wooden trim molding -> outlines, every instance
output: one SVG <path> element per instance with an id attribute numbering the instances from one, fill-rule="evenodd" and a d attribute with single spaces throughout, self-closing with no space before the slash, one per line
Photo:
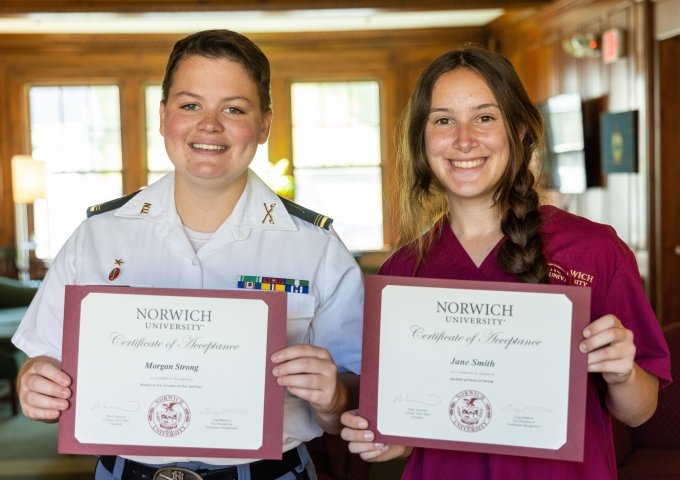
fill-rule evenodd
<path id="1" fill-rule="evenodd" d="M 227 2 L 223 0 L 51 0 L 4 0 L 0 5 L 0 13 L 7 13 L 11 14 L 39 12 L 50 13 L 71 12 L 75 13 L 84 12 L 144 12 L 233 11 L 256 10 L 268 11 L 310 9 L 369 8 L 385 10 L 440 10 L 496 8 L 511 9 L 546 6 L 551 0 L 231 0 Z"/>
<path id="2" fill-rule="evenodd" d="M 664 40 L 680 34 L 680 0 L 655 0 L 654 11 L 654 35 L 657 40 Z"/>

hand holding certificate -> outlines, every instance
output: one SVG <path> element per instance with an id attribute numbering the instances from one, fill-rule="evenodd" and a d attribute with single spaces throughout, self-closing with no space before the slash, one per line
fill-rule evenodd
<path id="1" fill-rule="evenodd" d="M 285 346 L 286 302 L 284 293 L 231 291 L 67 286 L 66 293 L 63 357 L 63 368 L 73 379 L 73 406 L 62 415 L 59 427 L 59 453 L 78 453 L 199 456 L 204 457 L 281 458 L 283 391 L 270 373 L 272 366 L 269 360 L 272 352 Z"/>
<path id="2" fill-rule="evenodd" d="M 378 441 L 416 446 L 576 460 L 581 460 L 584 427 L 587 357 L 578 351 L 578 342 L 589 317 L 590 291 L 584 288 L 535 285 L 372 276 L 366 278 L 366 299 L 360 412 L 372 423 Z"/>

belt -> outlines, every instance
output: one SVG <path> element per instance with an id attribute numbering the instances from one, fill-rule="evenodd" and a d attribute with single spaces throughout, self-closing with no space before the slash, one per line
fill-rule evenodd
<path id="1" fill-rule="evenodd" d="M 181 467 L 155 467 L 123 458 L 125 462 L 121 480 L 161 480 L 172 479 L 195 480 L 238 480 L 237 466 L 230 466 L 222 469 L 212 470 L 205 469 L 194 471 Z M 280 477 L 293 470 L 302 463 L 296 447 L 284 453 L 281 460 L 262 460 L 250 463 L 250 471 L 252 480 L 273 480 Z M 101 463 L 109 472 L 113 473 L 116 456 L 101 456 L 99 459 Z"/>

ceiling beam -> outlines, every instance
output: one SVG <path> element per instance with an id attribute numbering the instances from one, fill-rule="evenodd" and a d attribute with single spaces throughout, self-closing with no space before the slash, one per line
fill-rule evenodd
<path id="1" fill-rule="evenodd" d="M 202 11 L 241 11 L 245 10 L 268 11 L 314 9 L 373 8 L 388 11 L 411 10 L 446 10 L 500 8 L 514 10 L 549 5 L 553 0 L 232 0 L 228 1 L 222 0 L 5 0 L 0 3 L 0 14 L 56 13 L 116 12 L 121 13 Z"/>

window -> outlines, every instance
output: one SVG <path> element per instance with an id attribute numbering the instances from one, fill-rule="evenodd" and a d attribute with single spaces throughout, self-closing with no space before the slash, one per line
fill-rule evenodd
<path id="1" fill-rule="evenodd" d="M 161 85 L 150 85 L 145 88 L 146 122 L 147 160 L 147 181 L 149 184 L 154 182 L 174 168 L 166 153 L 163 138 L 159 131 L 160 125 L 159 108 L 161 97 Z"/>
<path id="2" fill-rule="evenodd" d="M 66 240 L 84 218 L 88 206 L 115 198 L 122 194 L 122 161 L 119 98 L 118 86 L 108 85 L 84 85 L 80 86 L 33 86 L 29 90 L 30 119 L 32 154 L 35 159 L 45 161 L 47 176 L 46 181 L 47 199 L 36 203 L 34 223 L 35 227 L 36 255 L 40 258 L 53 258 Z"/>
<path id="3" fill-rule="evenodd" d="M 295 198 L 298 203 L 335 218 L 334 226 L 350 249 L 356 251 L 382 249 L 383 245 L 379 87 L 376 81 L 295 83 L 291 89 Z M 41 258 L 53 258 L 66 240 L 84 218 L 87 207 L 122 195 L 123 177 L 119 88 L 115 85 L 34 85 L 29 88 L 30 125 L 33 157 L 46 162 L 47 177 L 47 200 L 36 202 L 34 216 L 36 255 Z M 159 130 L 160 85 L 146 85 L 143 90 L 145 98 L 147 147 L 146 154 L 147 180 L 150 184 L 172 169 Z M 282 186 L 284 158 L 270 163 L 266 144 L 259 147 L 251 168 L 276 191 L 287 191 L 288 186 Z"/>
<path id="4" fill-rule="evenodd" d="M 383 249 L 379 84 L 375 81 L 354 81 L 350 82 L 306 82 L 294 83 L 291 91 L 295 189 L 295 200 L 302 205 L 334 218 L 334 226 L 349 249 L 354 251 Z"/>

